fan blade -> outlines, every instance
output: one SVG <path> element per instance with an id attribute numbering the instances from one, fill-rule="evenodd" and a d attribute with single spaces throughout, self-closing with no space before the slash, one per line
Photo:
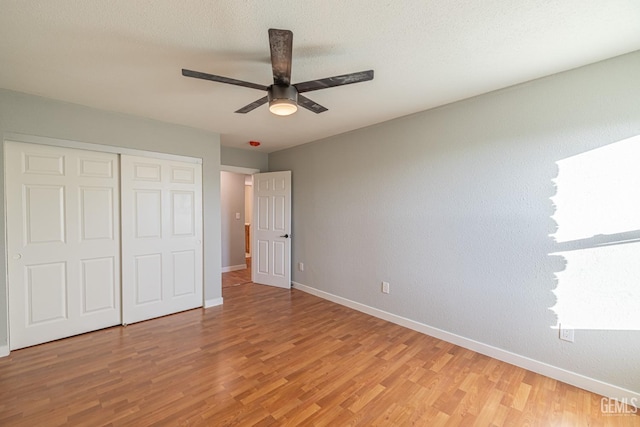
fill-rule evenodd
<path id="1" fill-rule="evenodd" d="M 271 55 L 271 60 L 273 72 L 274 84 L 289 86 L 290 84 L 292 56 L 292 44 L 293 34 L 290 30 L 268 29 Z"/>
<path id="2" fill-rule="evenodd" d="M 236 111 L 234 112 L 244 114 L 251 111 L 264 104 L 268 102 L 268 97 L 266 96 L 264 97 L 259 99 L 243 107 Z"/>
<path id="3" fill-rule="evenodd" d="M 317 114 L 321 113 L 325 111 L 328 111 L 328 109 L 321 105 L 316 103 L 308 98 L 301 95 L 298 95 L 298 105 L 307 109 Z"/>
<path id="4" fill-rule="evenodd" d="M 191 77 L 200 79 L 209 80 L 217 82 L 235 85 L 266 91 L 269 88 L 266 86 L 234 79 L 215 75 L 200 72 L 184 69 L 182 69 L 182 75 L 187 77 Z"/>
<path id="5" fill-rule="evenodd" d="M 299 93 L 301 93 L 338 86 L 368 81 L 373 79 L 374 72 L 373 70 L 359 72 L 311 81 L 294 84 Z"/>

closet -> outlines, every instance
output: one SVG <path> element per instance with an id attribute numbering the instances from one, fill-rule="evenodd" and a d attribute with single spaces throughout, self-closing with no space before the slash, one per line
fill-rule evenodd
<path id="1" fill-rule="evenodd" d="M 53 146 L 5 141 L 5 176 L 7 219 L 7 260 L 9 287 L 9 342 L 12 350 L 111 326 L 130 323 L 202 306 L 203 302 L 202 269 L 202 172 L 200 163 L 167 159 L 160 156 L 136 156 Z"/>

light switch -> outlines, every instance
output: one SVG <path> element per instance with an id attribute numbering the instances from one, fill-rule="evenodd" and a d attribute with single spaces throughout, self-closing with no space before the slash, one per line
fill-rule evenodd
<path id="1" fill-rule="evenodd" d="M 238 212 L 235 213 L 235 218 L 236 220 L 240 220 L 241 218 L 241 214 Z"/>

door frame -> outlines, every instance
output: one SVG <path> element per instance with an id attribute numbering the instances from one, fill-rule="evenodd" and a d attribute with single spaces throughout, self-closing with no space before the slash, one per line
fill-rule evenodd
<path id="1" fill-rule="evenodd" d="M 11 132 L 7 132 L 2 135 L 2 149 L 4 154 L 6 140 L 7 141 L 36 144 L 50 146 L 76 149 L 117 154 L 124 154 L 154 158 L 158 159 L 173 160 L 188 163 L 203 163 L 202 158 L 163 153 L 117 146 L 70 140 L 24 134 Z M 10 355 L 10 343 L 11 341 L 9 320 L 9 286 L 7 281 L 6 286 L 5 303 L 6 319 L 5 317 L 6 326 L 7 346 L 0 345 L 0 357 L 4 357 Z M 4 263 L 5 271 L 8 271 L 8 259 L 9 253 L 6 251 L 5 255 L 0 262 Z M 5 231 L 7 228 L 7 220 L 5 211 L 4 221 Z M 2 177 L 4 181 L 6 177 L 3 166 Z M 6 191 L 2 201 L 6 206 Z M 204 284 L 205 280 L 203 278 L 203 299 L 204 297 Z M 7 244 L 5 232 L 5 249 Z M 205 308 L 212 305 L 207 305 L 205 300 Z M 204 234 L 203 236 L 203 249 L 204 247 Z M 204 215 L 204 205 L 203 207 L 203 217 Z"/>

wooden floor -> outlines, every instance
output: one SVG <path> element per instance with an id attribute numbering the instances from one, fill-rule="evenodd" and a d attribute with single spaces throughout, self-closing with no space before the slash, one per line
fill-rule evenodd
<path id="1" fill-rule="evenodd" d="M 246 262 L 247 268 L 242 270 L 238 270 L 222 274 L 222 289 L 232 286 L 236 286 L 244 284 L 251 282 L 251 258 L 246 258 Z"/>
<path id="2" fill-rule="evenodd" d="M 639 426 L 640 416 L 606 416 L 601 413 L 599 396 L 295 290 L 273 288 L 249 283 L 223 288 L 224 305 L 203 310 L 198 309 L 124 327 L 116 327 L 12 352 L 9 357 L 0 359 L 0 426 L 110 425 L 223 426 L 233 425 L 416 426 Z"/>

